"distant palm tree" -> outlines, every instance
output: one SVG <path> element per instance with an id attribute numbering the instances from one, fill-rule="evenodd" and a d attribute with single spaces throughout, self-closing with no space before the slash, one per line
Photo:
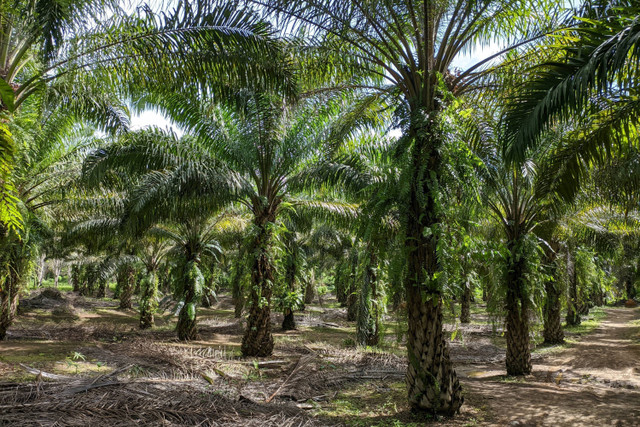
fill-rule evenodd
<path id="1" fill-rule="evenodd" d="M 194 340 L 198 338 L 196 312 L 197 304 L 204 290 L 204 278 L 200 268 L 203 256 L 208 256 L 218 259 L 222 251 L 215 237 L 221 216 L 209 218 L 205 212 L 203 216 L 189 218 L 185 218 L 179 223 L 172 226 L 158 226 L 151 230 L 151 234 L 163 238 L 175 244 L 169 253 L 177 260 L 175 295 L 183 301 L 178 317 L 178 322 L 176 328 L 179 340 Z"/>

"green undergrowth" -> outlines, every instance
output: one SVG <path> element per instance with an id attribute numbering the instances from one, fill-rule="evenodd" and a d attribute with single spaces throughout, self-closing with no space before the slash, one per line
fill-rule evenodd
<path id="1" fill-rule="evenodd" d="M 81 346 L 86 346 L 86 343 L 74 342 L 63 342 L 39 340 L 35 341 L 23 341 L 10 344 L 4 351 L 0 352 L 0 362 L 11 366 L 10 370 L 3 375 L 3 381 L 20 382 L 31 382 L 35 380 L 36 376 L 22 368 L 20 364 L 54 374 L 71 375 L 78 375 L 96 373 L 108 373 L 111 369 L 102 361 L 90 360 L 76 350 Z"/>
<path id="2" fill-rule="evenodd" d="M 384 427 L 407 426 L 405 427 L 423 425 L 417 420 L 412 420 L 406 402 L 406 389 L 403 382 L 380 383 L 373 382 L 345 388 L 340 391 L 327 403 L 323 403 L 314 413 L 319 417 L 340 424 L 357 427 L 373 426 Z"/>

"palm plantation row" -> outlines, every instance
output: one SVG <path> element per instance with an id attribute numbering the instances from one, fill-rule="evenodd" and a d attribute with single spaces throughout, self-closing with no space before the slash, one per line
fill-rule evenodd
<path id="1" fill-rule="evenodd" d="M 0 289 L 0 337 L 5 337 L 14 317 L 21 292 L 44 265 L 66 261 L 75 291 L 105 297 L 107 283 L 114 278 L 123 310 L 137 297 L 141 328 L 153 328 L 160 301 L 174 300 L 180 340 L 198 339 L 197 309 L 223 291 L 233 294 L 237 316 L 247 315 L 241 350 L 244 356 L 271 356 L 274 346 L 270 311 L 275 307 L 285 315 L 282 329 L 295 328 L 295 316 L 315 295 L 331 289 L 356 325 L 358 346 L 384 345 L 379 323 L 387 311 L 407 311 L 408 400 L 412 409 L 454 415 L 463 403 L 462 390 L 453 367 L 443 326 L 443 310 L 452 304 L 461 304 L 460 322 L 469 322 L 470 300 L 481 292 L 491 314 L 505 323 L 507 374 L 520 375 L 531 373 L 532 321 L 541 323 L 545 343 L 562 343 L 562 312 L 572 325 L 593 306 L 621 298 L 633 299 L 639 270 L 637 225 L 638 163 L 636 116 L 638 8 L 631 1 L 591 2 L 566 10 L 546 1 L 303 1 L 179 2 L 165 13 L 143 6 L 130 13 L 115 3 L 54 1 L 2 3 L 0 43 L 2 112 L 2 285 Z M 129 128 L 130 109 L 161 111 L 180 131 Z M 461 56 L 493 39 L 507 48 L 461 71 L 455 67 Z"/>

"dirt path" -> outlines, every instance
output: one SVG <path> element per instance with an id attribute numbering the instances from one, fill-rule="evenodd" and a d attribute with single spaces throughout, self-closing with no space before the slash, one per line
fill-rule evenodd
<path id="1" fill-rule="evenodd" d="M 607 317 L 594 332 L 586 336 L 578 343 L 562 351 L 534 359 L 534 373 L 521 380 L 512 380 L 504 376 L 504 366 L 495 364 L 473 367 L 481 370 L 472 371 L 461 369 L 469 400 L 486 409 L 487 415 L 484 425 L 549 426 L 640 426 L 640 322 L 640 309 L 610 308 L 606 311 Z"/>

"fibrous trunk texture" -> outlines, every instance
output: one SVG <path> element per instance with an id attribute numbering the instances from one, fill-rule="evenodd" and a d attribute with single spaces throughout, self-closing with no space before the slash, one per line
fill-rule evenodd
<path id="1" fill-rule="evenodd" d="M 409 402 L 413 410 L 434 412 L 451 415 L 458 411 L 463 402 L 462 389 L 450 359 L 447 341 L 442 328 L 442 301 L 439 295 L 435 295 L 423 303 L 422 294 L 417 290 L 408 295 L 407 306 L 409 324 L 408 339 L 408 345 L 409 363 L 406 378 L 407 382 Z"/>
<path id="2" fill-rule="evenodd" d="M 106 280 L 100 279 L 99 282 L 97 291 L 96 296 L 98 298 L 105 298 L 106 296 L 106 290 L 107 284 Z"/>
<path id="3" fill-rule="evenodd" d="M 276 205 L 262 210 L 253 210 L 257 212 L 254 222 L 257 227 L 257 232 L 252 252 L 254 256 L 251 278 L 252 282 L 250 293 L 250 306 L 246 329 L 242 340 L 241 351 L 243 356 L 262 357 L 270 356 L 273 350 L 274 342 L 271 327 L 270 305 L 274 280 L 274 270 L 269 249 L 271 242 L 271 225 L 275 220 Z"/>
<path id="4" fill-rule="evenodd" d="M 76 264 L 74 264 L 71 268 L 71 280 L 72 288 L 73 292 L 79 292 L 80 286 L 80 267 Z"/>
<path id="5" fill-rule="evenodd" d="M 306 304 L 310 304 L 312 303 L 315 296 L 315 281 L 312 274 L 312 276 L 308 278 L 307 277 L 306 283 L 304 299 L 304 303 Z"/>
<path id="6" fill-rule="evenodd" d="M 405 242 L 405 248 L 407 252 L 407 274 L 405 279 L 408 319 L 408 338 L 407 342 L 409 363 L 406 377 L 409 406 L 415 411 L 452 415 L 457 412 L 463 403 L 462 389 L 450 358 L 448 346 L 442 327 L 442 301 L 439 285 L 431 279 L 438 270 L 437 253 L 437 235 L 429 230 L 440 222 L 436 203 L 439 184 L 438 177 L 440 170 L 439 139 L 432 131 L 438 132 L 430 123 L 424 123 L 424 117 L 430 115 L 417 110 L 415 114 L 418 122 L 413 131 L 414 143 L 412 154 L 411 179 L 406 209 L 406 220 L 407 226 Z"/>
<path id="7" fill-rule="evenodd" d="M 282 329 L 286 331 L 291 330 L 295 330 L 296 326 L 294 314 L 293 310 L 289 309 L 285 309 L 284 313 L 284 317 L 282 325 Z"/>
<path id="8" fill-rule="evenodd" d="M 377 300 L 376 266 L 377 258 L 371 247 L 368 248 L 369 256 L 363 274 L 362 286 L 360 292 L 360 300 L 358 306 L 357 321 L 356 330 L 357 344 L 361 346 L 374 346 L 378 345 L 379 339 L 379 320 Z"/>
<path id="9" fill-rule="evenodd" d="M 575 263 L 571 256 L 570 251 L 567 251 L 567 262 L 568 290 L 567 306 L 566 325 L 579 325 L 581 321 L 578 304 L 579 304 L 577 284 L 577 273 L 575 267 Z"/>
<path id="10" fill-rule="evenodd" d="M 4 278 L 0 288 L 0 340 L 6 339 L 7 331 L 12 324 L 17 310 L 20 287 L 20 279 L 16 273 L 10 270 L 9 270 Z"/>
<path id="11" fill-rule="evenodd" d="M 343 275 L 346 262 L 343 260 L 337 264 L 335 268 L 334 275 L 335 280 L 334 282 L 336 297 L 341 307 L 346 307 L 347 298 L 347 294 L 346 289 L 347 287 L 345 282 L 346 278 L 344 274 Z"/>
<path id="12" fill-rule="evenodd" d="M 637 293 L 635 287 L 634 281 L 632 280 L 627 280 L 626 283 L 626 289 L 627 299 L 633 299 L 636 297 Z"/>
<path id="13" fill-rule="evenodd" d="M 198 295 L 196 288 L 196 282 L 194 278 L 190 276 L 188 267 L 196 262 L 188 258 L 189 260 L 186 264 L 185 271 L 182 278 L 184 282 L 182 289 L 184 301 L 184 304 L 181 309 L 178 316 L 178 321 L 176 326 L 176 330 L 179 340 L 186 341 L 199 339 L 197 326 L 196 305 Z"/>
<path id="14" fill-rule="evenodd" d="M 564 342 L 564 334 L 561 323 L 561 308 L 560 299 L 561 293 L 555 281 L 551 280 L 545 283 L 545 300 L 543 308 L 544 324 L 543 336 L 545 344 L 559 344 Z"/>
<path id="15" fill-rule="evenodd" d="M 12 246 L 6 249 L 4 253 L 0 253 L 0 261 L 5 269 L 2 273 L 0 280 L 0 340 L 6 339 L 8 329 L 12 324 L 16 315 L 21 287 L 25 282 L 28 275 L 31 264 L 30 259 L 23 251 L 23 242 L 14 242 Z"/>
<path id="16" fill-rule="evenodd" d="M 120 269 L 117 279 L 120 285 L 120 300 L 119 309 L 132 309 L 132 299 L 133 291 L 135 283 L 135 268 L 129 264 Z"/>
<path id="17" fill-rule="evenodd" d="M 528 299 L 525 293 L 525 260 L 516 254 L 518 245 L 511 242 L 509 265 L 507 275 L 506 307 L 507 311 L 506 326 L 506 339 L 507 343 L 506 362 L 507 375 L 526 375 L 530 373 L 532 368 L 530 346 L 528 308 Z"/>
<path id="18" fill-rule="evenodd" d="M 461 306 L 460 323 L 470 323 L 470 315 L 471 293 L 471 284 L 467 280 L 463 286 L 463 290 L 461 298 Z"/>
<path id="19" fill-rule="evenodd" d="M 347 298 L 347 321 L 356 321 L 357 317 L 358 309 L 358 296 L 357 292 L 353 291 L 354 292 L 350 292 Z"/>
<path id="20" fill-rule="evenodd" d="M 285 278 L 287 285 L 288 290 L 290 293 L 296 291 L 296 285 L 295 287 L 297 272 L 297 261 L 292 253 L 288 259 L 287 265 L 287 269 L 285 274 Z M 286 307 L 284 310 L 284 318 L 282 324 L 282 329 L 286 331 L 289 330 L 295 330 L 296 326 L 294 312 L 292 308 Z"/>
<path id="21" fill-rule="evenodd" d="M 242 277 L 242 265 L 237 265 L 233 275 L 232 282 L 232 298 L 234 306 L 234 317 L 239 318 L 241 317 L 244 306 L 245 301 L 244 300 L 243 290 L 241 281 Z"/>
<path id="22" fill-rule="evenodd" d="M 147 277 L 143 278 L 140 285 L 141 287 L 142 294 L 140 298 L 140 323 L 139 325 L 141 329 L 147 329 L 154 326 L 154 315 L 158 305 L 157 299 L 158 279 L 153 271 L 147 271 Z"/>

